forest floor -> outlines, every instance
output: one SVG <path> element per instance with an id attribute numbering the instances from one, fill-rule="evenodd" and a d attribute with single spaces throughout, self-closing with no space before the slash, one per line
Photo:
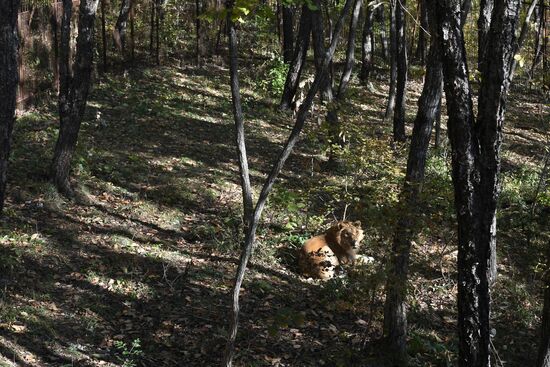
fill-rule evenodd
<path id="1" fill-rule="evenodd" d="M 227 69 L 211 64 L 199 69 L 170 66 L 140 69 L 104 75 L 94 87 L 81 134 L 73 169 L 78 193 L 76 200 L 63 199 L 46 179 L 57 131 L 55 99 L 21 115 L 15 127 L 8 200 L 0 234 L 0 366 L 218 366 L 225 345 L 230 291 L 236 267 L 241 229 L 241 202 Z M 341 114 L 349 147 L 342 154 L 343 167 L 333 174 L 323 166 L 327 145 L 318 105 L 300 143 L 282 173 L 264 215 L 252 264 L 244 282 L 236 366 L 379 366 L 383 351 L 376 341 L 382 333 L 384 267 L 399 206 L 398 197 L 404 174 L 406 146 L 391 144 L 391 125 L 381 120 L 385 105 L 386 80 L 373 80 L 374 93 L 354 83 Z M 493 293 L 496 365 L 525 366 L 533 364 L 540 321 L 543 246 L 550 238 L 547 222 L 550 193 L 544 190 L 534 197 L 549 130 L 548 108 L 539 93 L 516 87 L 510 96 L 505 142 L 499 240 L 499 277 Z M 448 366 L 456 359 L 456 239 L 448 147 L 431 150 L 424 192 L 425 201 L 419 209 L 419 233 L 413 249 L 410 286 L 409 349 L 412 366 Z M 345 211 L 352 220 L 361 220 L 366 233 L 364 252 L 377 260 L 371 267 L 350 271 L 350 276 L 320 283 L 297 275 L 293 255 L 303 240 L 324 230 L 333 220 L 342 218 Z M 241 73 L 248 148 L 253 184 L 258 189 L 289 132 L 293 116 L 279 112 L 269 91 L 257 88 L 256 75 L 265 75 L 267 65 L 254 64 Z M 407 121 L 413 121 L 422 78 L 410 82 Z"/>

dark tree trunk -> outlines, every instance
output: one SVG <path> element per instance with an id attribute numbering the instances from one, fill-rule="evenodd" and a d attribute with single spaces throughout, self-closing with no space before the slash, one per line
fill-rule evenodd
<path id="1" fill-rule="evenodd" d="M 195 15 L 196 45 L 196 61 L 197 65 L 200 65 L 201 61 L 201 24 L 200 17 L 201 13 L 200 0 L 195 0 Z"/>
<path id="2" fill-rule="evenodd" d="M 12 132 L 15 119 L 16 99 L 17 86 L 19 78 L 18 67 L 18 51 L 19 43 L 17 25 L 17 21 L 19 10 L 19 0 L 0 0 L 0 215 L 2 214 L 6 193 L 7 174 L 9 157 L 10 153 Z"/>
<path id="3" fill-rule="evenodd" d="M 156 43 L 155 54 L 156 64 L 160 66 L 160 30 L 161 26 L 162 10 L 162 0 L 156 0 L 156 9 L 155 13 L 156 15 L 155 19 L 156 37 Z"/>
<path id="4" fill-rule="evenodd" d="M 545 276 L 544 291 L 544 303 L 542 313 L 541 338 L 539 346 L 538 355 L 537 360 L 536 367 L 550 367 L 550 273 L 547 268 Z M 547 263 L 550 263 L 550 256 L 546 255 L 548 256 Z"/>
<path id="5" fill-rule="evenodd" d="M 543 42 L 541 42 L 543 37 L 543 33 L 545 29 L 545 7 L 544 0 L 540 0 L 538 10 L 539 19 L 538 24 L 537 33 L 535 39 L 534 54 L 532 63 L 530 71 L 531 78 L 533 77 L 533 73 L 536 66 L 540 63 L 542 51 L 542 46 Z"/>
<path id="6" fill-rule="evenodd" d="M 340 108 L 340 104 L 343 102 L 344 96 L 349 84 L 355 60 L 355 43 L 357 26 L 362 4 L 362 0 L 355 0 L 352 16 L 350 20 L 350 25 L 348 35 L 348 42 L 346 52 L 346 60 L 339 84 L 333 101 L 328 104 L 327 119 L 326 119 L 329 131 L 331 146 L 329 154 L 329 167 L 336 167 L 337 165 L 336 155 L 332 147 L 336 146 L 343 147 L 345 143 L 342 137 L 341 131 L 342 129 L 339 121 L 338 114 Z"/>
<path id="7" fill-rule="evenodd" d="M 154 35 L 155 31 L 156 5 L 156 0 L 151 0 L 151 9 L 150 26 L 150 30 L 149 37 L 150 35 L 149 44 L 149 53 L 151 58 L 153 57 L 154 53 Z"/>
<path id="8" fill-rule="evenodd" d="M 71 195 L 72 191 L 69 181 L 71 162 L 76 146 L 81 122 L 84 114 L 90 87 L 92 67 L 94 23 L 95 15 L 99 0 L 84 0 L 80 1 L 77 44 L 72 76 L 69 68 L 70 38 L 71 29 L 70 22 L 72 10 L 72 0 L 63 0 L 63 11 L 61 37 L 60 66 L 60 85 L 59 102 L 60 126 L 58 139 L 56 143 L 52 165 L 52 177 L 57 188 L 62 194 Z"/>
<path id="9" fill-rule="evenodd" d="M 321 69 L 326 50 L 325 49 L 325 42 L 324 27 L 322 7 L 321 0 L 315 0 L 315 5 L 317 9 L 311 13 L 312 18 L 311 21 L 311 26 L 315 65 L 316 71 Z M 321 86 L 321 99 L 329 104 L 333 102 L 332 77 L 331 73 L 329 73 L 326 78 L 323 86 Z"/>
<path id="10" fill-rule="evenodd" d="M 520 0 L 505 0 L 495 3 L 490 28 L 480 40 L 479 49 L 484 55 L 479 62 L 482 79 L 478 101 L 478 117 L 475 125 L 472 100 L 460 15 L 460 2 L 455 0 L 437 3 L 438 35 L 441 45 L 448 116 L 448 132 L 452 150 L 453 182 L 455 194 L 455 204 L 458 222 L 458 315 L 459 337 L 459 367 L 490 366 L 490 293 L 491 271 L 494 249 L 494 235 L 496 230 L 495 213 L 498 194 L 498 176 L 500 168 L 500 148 L 507 90 L 517 20 L 519 16 Z M 480 9 L 482 14 L 486 11 L 486 5 Z"/>
<path id="11" fill-rule="evenodd" d="M 479 17 L 477 22 L 478 28 L 478 71 L 481 71 L 483 67 L 482 63 L 484 62 L 484 54 L 486 50 L 487 46 L 487 36 L 489 31 L 491 20 L 491 16 L 494 4 L 494 0 L 480 0 L 480 8 Z"/>
<path id="12" fill-rule="evenodd" d="M 390 0 L 390 78 L 389 91 L 387 105 L 385 114 L 384 119 L 387 120 L 393 116 L 395 106 L 396 92 L 397 66 L 397 44 L 396 21 L 396 14 L 397 0 Z"/>
<path id="13" fill-rule="evenodd" d="M 340 81 L 337 93 L 337 98 L 341 99 L 345 94 L 349 85 L 355 61 L 355 45 L 357 26 L 361 9 L 362 4 L 363 0 L 355 0 L 355 2 L 352 16 L 350 21 L 350 25 L 348 35 L 348 43 L 346 53 L 346 59 L 344 69 Z"/>
<path id="14" fill-rule="evenodd" d="M 107 72 L 107 43 L 106 30 L 105 9 L 105 0 L 101 0 L 101 18 L 102 46 L 102 54 L 103 68 L 103 72 Z"/>
<path id="15" fill-rule="evenodd" d="M 115 44 L 119 50 L 125 51 L 126 41 L 126 30 L 129 16 L 132 5 L 131 0 L 121 0 L 121 6 L 118 17 L 116 23 L 113 36 Z"/>
<path id="16" fill-rule="evenodd" d="M 256 232 L 265 204 L 275 181 L 278 176 L 297 141 L 306 121 L 307 116 L 314 99 L 323 83 L 328 71 L 328 67 L 333 56 L 336 48 L 340 33 L 343 27 L 344 18 L 351 8 L 352 0 L 347 0 L 334 30 L 331 44 L 324 57 L 322 67 L 315 75 L 315 78 L 308 92 L 303 104 L 301 104 L 296 116 L 295 124 L 282 151 L 273 166 L 263 186 L 249 221 L 249 225 L 245 236 L 245 240 L 238 267 L 232 292 L 232 306 L 229 319 L 230 321 L 230 328 L 222 365 L 226 367 L 231 367 L 232 365 L 239 318 L 239 299 L 240 291 L 248 263 L 250 259 L 255 242 Z M 229 32 L 234 32 L 234 27 L 231 18 L 231 10 L 234 3 L 230 0 L 227 5 L 228 9 L 227 23 Z M 236 48 L 235 38 L 230 37 L 229 42 L 234 44 L 230 46 L 230 52 L 236 52 Z"/>
<path id="17" fill-rule="evenodd" d="M 373 39 L 373 25 L 375 8 L 373 4 L 368 4 L 365 8 L 365 15 L 362 38 L 361 47 L 362 52 L 361 57 L 361 64 L 360 79 L 364 84 L 368 83 L 370 75 L 373 65 L 373 48 L 374 44 Z"/>
<path id="18" fill-rule="evenodd" d="M 283 57 L 285 63 L 290 63 L 293 58 L 294 26 L 294 8 L 289 5 L 283 5 L 282 8 L 283 47 Z"/>
<path id="19" fill-rule="evenodd" d="M 536 0 L 532 0 L 531 4 L 528 9 L 523 23 L 521 29 L 520 34 L 517 41 L 514 46 L 513 51 L 514 56 L 519 53 L 527 35 L 531 17 L 537 4 Z M 514 58 L 512 58 L 512 64 L 510 70 L 510 75 L 509 77 L 511 83 L 517 66 L 517 60 Z"/>
<path id="20" fill-rule="evenodd" d="M 286 77 L 284 88 L 280 105 L 280 109 L 287 110 L 291 109 L 292 105 L 298 86 L 303 67 L 305 64 L 310 37 L 311 27 L 311 13 L 307 5 L 303 5 L 298 34 L 293 59 Z"/>
<path id="21" fill-rule="evenodd" d="M 418 231 L 418 208 L 421 203 L 420 195 L 424 179 L 427 154 L 433 125 L 438 116 L 442 91 L 442 74 L 438 43 L 432 38 L 423 88 L 418 104 L 418 110 L 415 120 L 407 164 L 407 171 L 401 201 L 403 206 L 393 239 L 392 254 L 389 266 L 386 290 L 386 299 L 384 321 L 384 329 L 390 351 L 396 365 L 406 365 L 407 310 L 406 305 L 409 257 L 411 245 Z M 436 32 L 434 15 L 430 12 L 431 33 L 435 36 Z M 436 0 L 425 1 L 433 8 Z"/>
<path id="22" fill-rule="evenodd" d="M 406 88 L 407 78 L 407 70 L 408 66 L 407 55 L 406 18 L 403 10 L 406 5 L 406 0 L 399 0 L 395 11 L 397 54 L 397 77 L 396 86 L 395 109 L 393 119 L 393 140 L 402 142 L 406 140 L 405 129 Z"/>
<path id="23" fill-rule="evenodd" d="M 384 13 L 384 8 L 385 4 L 383 2 L 379 7 L 376 12 L 376 18 L 380 25 L 380 35 L 381 55 L 384 60 L 388 60 L 389 55 L 389 51 L 388 40 L 386 34 L 386 23 Z"/>
<path id="24" fill-rule="evenodd" d="M 418 5 L 420 8 L 420 27 L 417 47 L 416 50 L 415 58 L 421 65 L 425 65 L 426 47 L 427 49 L 426 31 L 428 30 L 428 11 L 426 3 L 426 0 L 419 0 Z"/>

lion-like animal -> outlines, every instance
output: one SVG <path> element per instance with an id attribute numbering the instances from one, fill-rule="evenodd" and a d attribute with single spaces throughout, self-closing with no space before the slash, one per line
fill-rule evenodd
<path id="1" fill-rule="evenodd" d="M 298 257 L 300 270 L 303 274 L 314 278 L 327 279 L 333 278 L 336 273 L 337 269 L 340 265 L 354 262 L 357 256 L 356 252 L 359 248 L 362 240 L 364 236 L 360 221 L 351 222 L 349 221 L 341 221 L 329 228 L 325 234 L 316 236 L 306 241 L 300 250 Z"/>

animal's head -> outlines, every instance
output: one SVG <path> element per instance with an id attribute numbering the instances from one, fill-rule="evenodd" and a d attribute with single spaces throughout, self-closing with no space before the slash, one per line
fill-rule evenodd
<path id="1" fill-rule="evenodd" d="M 355 258 L 356 252 L 359 248 L 364 237 L 363 231 L 361 227 L 361 221 L 350 222 L 352 221 L 341 221 L 336 225 L 337 229 L 337 241 L 340 246 L 351 258 L 353 261 Z"/>

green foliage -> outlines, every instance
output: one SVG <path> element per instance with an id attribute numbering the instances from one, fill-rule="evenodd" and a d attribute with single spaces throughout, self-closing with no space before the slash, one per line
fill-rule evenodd
<path id="1" fill-rule="evenodd" d="M 144 354 L 141 348 L 141 342 L 139 338 L 132 341 L 129 345 L 125 342 L 117 340 L 118 341 L 114 341 L 115 352 L 115 356 L 118 361 L 122 363 L 122 367 L 136 367 L 139 361 Z"/>
<path id="2" fill-rule="evenodd" d="M 286 79 L 286 75 L 288 71 L 289 65 L 285 63 L 281 57 L 272 56 L 271 60 L 267 63 L 265 75 L 263 79 L 257 80 L 257 84 L 260 89 L 270 94 L 274 97 L 278 96 L 282 93 Z"/>

